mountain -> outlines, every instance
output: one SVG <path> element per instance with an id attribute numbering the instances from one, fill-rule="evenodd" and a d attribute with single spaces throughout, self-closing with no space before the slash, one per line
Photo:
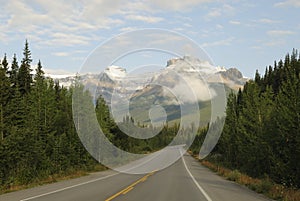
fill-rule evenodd
<path id="1" fill-rule="evenodd" d="M 81 82 L 97 97 L 101 94 L 108 104 L 113 110 L 112 112 L 116 120 L 121 122 L 124 116 L 130 114 L 136 121 L 147 124 L 151 122 L 155 123 L 156 120 L 151 119 L 149 111 L 158 106 L 163 107 L 166 113 L 166 117 L 163 121 L 173 122 L 178 120 L 182 116 L 180 106 L 183 102 L 186 105 L 193 105 L 196 101 L 200 109 L 205 114 L 203 120 L 204 125 L 210 120 L 210 112 L 211 100 L 215 97 L 218 90 L 221 89 L 223 83 L 227 92 L 231 90 L 237 90 L 243 86 L 247 80 L 238 69 L 234 68 L 226 69 L 223 67 L 217 67 L 212 65 L 206 61 L 202 61 L 196 58 L 188 56 L 183 57 L 170 59 L 167 63 L 166 67 L 155 73 L 132 74 L 128 74 L 124 68 L 117 66 L 109 66 L 104 71 L 99 74 L 88 74 L 80 76 Z M 70 76 L 63 78 L 54 78 L 62 85 L 68 87 L 75 81 L 75 76 Z M 161 116 L 157 117 L 157 122 L 161 122 Z M 189 119 L 189 111 L 184 116 Z"/>

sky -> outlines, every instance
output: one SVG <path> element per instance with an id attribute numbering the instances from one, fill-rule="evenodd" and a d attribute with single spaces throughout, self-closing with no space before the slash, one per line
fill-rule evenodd
<path id="1" fill-rule="evenodd" d="M 216 66 L 223 66 L 227 68 L 236 67 L 247 77 L 253 77 L 257 68 L 262 74 L 267 66 L 273 64 L 275 60 L 281 59 L 294 48 L 299 49 L 300 43 L 300 0 L 266 0 L 258 1 L 236 0 L 229 1 L 225 0 L 135 0 L 128 1 L 120 0 L 74 0 L 70 1 L 64 0 L 14 0 L 8 1 L 0 0 L 0 57 L 6 53 L 10 62 L 14 53 L 16 52 L 19 62 L 22 58 L 22 53 L 25 39 L 29 41 L 34 65 L 40 59 L 46 72 L 53 74 L 70 74 L 79 72 L 81 67 L 92 52 L 107 40 L 125 32 L 149 28 L 168 30 L 181 34 L 198 44 L 209 56 Z M 168 57 L 164 54 L 160 61 L 164 66 Z"/>

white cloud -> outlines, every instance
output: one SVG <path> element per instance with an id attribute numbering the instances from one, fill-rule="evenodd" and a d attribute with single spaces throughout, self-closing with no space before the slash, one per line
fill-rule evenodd
<path id="1" fill-rule="evenodd" d="M 287 30 L 271 30 L 266 33 L 270 36 L 282 36 L 291 35 L 295 34 L 295 32 Z"/>
<path id="2" fill-rule="evenodd" d="M 208 13 L 206 17 L 209 18 L 213 18 L 221 16 L 222 12 L 221 9 L 214 9 L 212 10 Z"/>
<path id="3" fill-rule="evenodd" d="M 184 23 L 183 26 L 188 27 L 188 28 L 193 27 L 190 23 Z"/>
<path id="4" fill-rule="evenodd" d="M 159 17 L 146 16 L 140 15 L 128 15 L 124 17 L 129 20 L 133 20 L 140 21 L 148 23 L 157 23 L 163 20 L 163 18 Z"/>
<path id="5" fill-rule="evenodd" d="M 195 8 L 195 6 L 200 5 L 206 3 L 212 2 L 214 0 L 172 0 L 174 1 L 166 0 L 147 0 L 146 2 L 155 8 L 155 7 L 163 10 L 178 11 L 184 11 L 189 10 Z"/>
<path id="6" fill-rule="evenodd" d="M 97 38 L 90 36 L 96 31 L 103 29 L 109 29 L 113 26 L 119 25 L 124 22 L 120 19 L 113 17 L 113 15 L 121 13 L 121 5 L 120 1 L 115 1 L 105 0 L 99 1 L 93 0 L 89 3 L 85 3 L 79 0 L 75 0 L 68 3 L 61 1 L 43 1 L 33 0 L 29 2 L 13 0 L 2 5 L 4 9 L 2 13 L 0 13 L 1 22 L 0 31 L 2 36 L 10 35 L 11 37 L 15 39 L 19 37 L 32 39 L 36 42 L 35 45 L 40 47 L 44 44 L 49 44 L 48 41 L 59 42 L 51 45 L 61 46 L 68 45 L 66 46 L 82 44 L 86 45 L 89 40 Z M 54 35 L 57 33 L 63 33 L 68 35 L 68 37 L 58 37 Z M 60 38 L 66 39 L 67 40 L 58 39 Z M 90 39 L 84 38 L 89 37 Z"/>
<path id="7" fill-rule="evenodd" d="M 272 47 L 277 46 L 282 46 L 286 44 L 287 43 L 283 40 L 272 40 L 274 41 L 270 41 L 263 44 L 266 46 Z"/>
<path id="8" fill-rule="evenodd" d="M 1 23 L 0 28 L 0 41 L 4 41 L 28 38 L 38 47 L 41 48 L 45 45 L 65 46 L 86 45 L 90 45 L 94 41 L 99 39 L 99 37 L 91 37 L 102 30 L 116 28 L 122 31 L 131 26 L 124 19 L 132 21 L 139 21 L 150 24 L 161 22 L 165 19 L 156 15 L 159 13 L 165 13 L 165 11 L 186 11 L 193 8 L 198 5 L 211 2 L 213 0 L 175 0 L 171 3 L 167 0 L 136 0 L 130 1 L 112 0 L 92 0 L 88 1 L 76 0 L 66 3 L 65 1 L 35 0 L 26 1 L 24 0 L 12 0 L 1 3 L 3 8 L 0 14 Z M 58 36 L 57 33 L 61 33 L 65 35 Z M 122 25 L 123 28 L 118 28 Z M 187 19 L 191 20 L 188 16 Z"/>
<path id="9" fill-rule="evenodd" d="M 250 48 L 257 50 L 261 50 L 263 48 L 260 46 L 253 46 Z"/>
<path id="10" fill-rule="evenodd" d="M 235 38 L 232 37 L 222 40 L 217 41 L 209 43 L 204 43 L 200 46 L 204 48 L 205 47 L 221 46 L 227 46 L 232 44 L 232 42 L 234 39 Z"/>
<path id="11" fill-rule="evenodd" d="M 282 22 L 278 20 L 274 20 L 266 18 L 262 18 L 262 19 L 257 20 L 257 22 L 268 24 L 274 24 Z"/>
<path id="12" fill-rule="evenodd" d="M 274 4 L 275 7 L 280 7 L 289 6 L 296 7 L 300 7 L 300 1 L 298 0 L 285 0 L 287 1 L 282 1 Z"/>
<path id="13" fill-rule="evenodd" d="M 216 27 L 218 30 L 222 30 L 224 27 L 222 25 L 218 24 L 217 23 Z"/>
<path id="14" fill-rule="evenodd" d="M 173 31 L 180 32 L 185 31 L 185 29 L 181 27 L 176 27 L 178 28 L 174 28 Z"/>
<path id="15" fill-rule="evenodd" d="M 63 69 L 57 69 L 47 68 L 43 68 L 43 69 L 47 76 L 48 75 L 69 75 L 71 76 L 76 74 L 73 72 L 67 71 Z"/>
<path id="16" fill-rule="evenodd" d="M 242 23 L 239 21 L 234 21 L 232 20 L 228 22 L 231 24 L 236 25 L 240 25 Z"/>
<path id="17" fill-rule="evenodd" d="M 220 7 L 214 8 L 211 9 L 205 17 L 206 20 L 211 20 L 209 19 L 216 18 L 222 16 L 222 17 L 224 16 L 233 15 L 235 12 L 235 8 L 232 6 L 228 4 L 225 4 Z"/>
<path id="18" fill-rule="evenodd" d="M 77 34 L 67 33 L 57 32 L 59 33 L 53 33 L 50 35 L 50 39 L 41 41 L 40 43 L 41 45 L 56 46 L 61 46 L 59 45 L 65 46 L 84 45 L 88 45 L 92 38 L 87 36 Z"/>
<path id="19" fill-rule="evenodd" d="M 68 52 L 56 52 L 52 53 L 54 56 L 65 57 L 65 56 L 69 56 L 71 54 Z"/>
<path id="20" fill-rule="evenodd" d="M 136 27 L 124 27 L 120 29 L 119 30 L 119 31 L 124 32 L 128 32 L 133 31 L 139 29 Z"/>

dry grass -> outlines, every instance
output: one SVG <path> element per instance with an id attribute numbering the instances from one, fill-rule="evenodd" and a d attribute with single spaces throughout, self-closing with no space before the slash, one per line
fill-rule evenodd
<path id="1" fill-rule="evenodd" d="M 237 170 L 230 170 L 214 164 L 208 161 L 204 160 L 200 162 L 205 166 L 214 171 L 219 175 L 224 177 L 229 180 L 234 181 L 240 184 L 244 185 L 253 190 L 259 193 L 261 193 L 272 199 L 284 201 L 300 201 L 300 189 L 294 189 L 290 188 L 277 184 L 273 183 L 269 178 L 261 179 L 253 178 L 247 175 L 241 173 Z"/>
<path id="2" fill-rule="evenodd" d="M 0 195 L 2 194 L 20 190 L 26 189 L 42 185 L 47 184 L 48 184 L 60 181 L 67 180 L 84 176 L 88 175 L 88 173 L 93 172 L 107 170 L 107 168 L 101 165 L 97 165 L 99 166 L 96 166 L 90 171 L 77 170 L 66 172 L 68 173 L 50 175 L 50 176 L 46 178 L 41 180 L 37 179 L 37 180 L 29 184 L 23 185 L 19 185 L 15 184 L 7 186 L 0 186 Z"/>

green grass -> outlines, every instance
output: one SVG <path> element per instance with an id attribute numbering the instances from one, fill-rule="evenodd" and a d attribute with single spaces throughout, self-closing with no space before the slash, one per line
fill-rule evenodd
<path id="1" fill-rule="evenodd" d="M 76 178 L 88 175 L 89 173 L 107 170 L 108 169 L 104 166 L 100 164 L 95 166 L 91 169 L 87 170 L 71 170 L 58 174 L 50 175 L 46 178 L 41 179 L 37 179 L 30 183 L 25 185 L 26 184 L 22 185 L 13 184 L 9 186 L 0 186 L 0 195 L 3 194 L 7 193 L 21 190 L 35 187 L 43 185 L 57 182 L 67 180 Z"/>
<path id="2" fill-rule="evenodd" d="M 250 189 L 258 193 L 264 194 L 266 196 L 272 199 L 282 201 L 300 201 L 300 189 L 297 189 L 286 187 L 282 185 L 277 184 L 272 181 L 267 177 L 262 179 L 254 178 L 242 173 L 237 170 L 231 170 L 223 167 L 219 165 L 214 164 L 206 160 L 204 160 L 200 162 L 202 164 L 215 172 L 219 175 L 227 179 L 248 187 Z M 193 157 L 197 158 L 196 156 Z"/>

